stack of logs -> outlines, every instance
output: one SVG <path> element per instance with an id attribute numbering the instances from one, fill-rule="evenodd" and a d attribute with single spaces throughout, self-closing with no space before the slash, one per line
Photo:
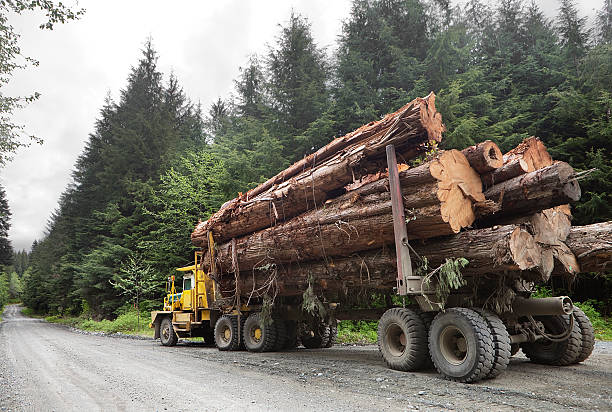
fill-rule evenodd
<path id="1" fill-rule="evenodd" d="M 440 143 L 444 126 L 434 104 L 435 96 L 431 94 L 425 98 L 414 100 L 399 110 L 332 142 L 254 189 L 227 203 L 207 221 L 199 223 L 192 234 L 193 244 L 207 252 L 204 263 L 225 292 L 259 296 L 273 289 L 276 296 L 300 295 L 311 285 L 317 293 L 349 294 L 355 288 L 390 290 L 396 285 L 396 264 L 391 203 L 384 153 L 386 144 L 394 144 L 400 160 L 408 162 Z M 546 282 L 552 274 L 573 275 L 582 271 L 612 270 L 612 222 L 571 228 L 570 203 L 580 199 L 580 189 L 573 169 L 566 163 L 553 161 L 540 139 L 531 136 L 505 155 L 489 140 L 463 150 L 429 151 L 429 160 L 411 168 L 401 163 L 399 171 L 409 239 L 416 252 L 435 267 L 445 262 L 446 258 L 464 257 L 470 262 L 462 271 L 464 276 L 502 275 L 537 282 Z M 209 236 L 215 240 L 213 265 L 210 258 Z"/>

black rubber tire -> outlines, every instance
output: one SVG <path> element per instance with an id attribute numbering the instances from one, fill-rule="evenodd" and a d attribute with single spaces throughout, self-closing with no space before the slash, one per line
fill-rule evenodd
<path id="1" fill-rule="evenodd" d="M 486 377 L 492 369 L 494 357 L 494 349 L 493 340 L 486 321 L 483 317 L 473 310 L 465 308 L 450 308 L 436 316 L 432 323 L 429 335 L 429 350 L 435 366 L 439 373 L 449 380 L 468 383 L 477 381 Z M 457 353 L 455 349 L 461 350 L 460 345 L 465 345 L 465 351 Z M 457 339 L 463 336 L 462 341 Z M 454 344 L 458 348 L 453 348 Z"/>
<path id="2" fill-rule="evenodd" d="M 276 351 L 280 351 L 285 348 L 288 338 L 288 334 L 286 322 L 284 320 L 277 318 L 273 318 L 274 325 L 276 329 L 276 339 L 273 350 Z"/>
<path id="3" fill-rule="evenodd" d="M 378 346 L 381 354 L 388 367 L 395 370 L 406 371 L 412 371 L 422 369 L 428 357 L 427 348 L 427 335 L 425 326 L 418 314 L 411 310 L 406 308 L 393 308 L 386 311 L 382 316 L 378 325 Z M 405 341 L 405 344 L 402 343 L 402 334 Z"/>
<path id="4" fill-rule="evenodd" d="M 429 311 L 427 312 L 423 311 L 419 308 L 414 310 L 418 314 L 425 326 L 427 339 L 428 339 L 429 331 L 433 320 L 438 312 Z M 429 352 L 429 348 L 427 348 L 427 358 L 423 365 L 423 369 L 433 369 L 434 367 L 433 361 Z"/>
<path id="5" fill-rule="evenodd" d="M 170 317 L 164 317 L 161 322 L 160 327 L 160 339 L 161 343 L 165 346 L 175 346 L 178 341 L 178 337 L 174 331 Z"/>
<path id="6" fill-rule="evenodd" d="M 587 315 L 578 307 L 574 306 L 573 313 L 575 323 L 577 323 L 579 327 L 581 335 L 581 349 L 580 353 L 578 357 L 574 363 L 578 363 L 582 362 L 588 358 L 591 354 L 594 348 L 595 340 L 593 327 Z"/>
<path id="7" fill-rule="evenodd" d="M 234 351 L 239 349 L 239 345 L 238 324 L 237 317 L 228 315 L 224 315 L 218 319 L 215 325 L 214 336 L 215 344 L 220 351 Z M 229 337 L 226 336 L 226 330 L 229 334 Z"/>
<path id="8" fill-rule="evenodd" d="M 492 369 L 485 378 L 494 378 L 498 376 L 507 369 L 511 355 L 511 346 L 510 337 L 506 327 L 501 320 L 495 313 L 481 309 L 473 309 L 478 313 L 486 320 L 490 332 L 493 340 L 494 352 L 494 357 Z"/>
<path id="9" fill-rule="evenodd" d="M 275 322 L 272 322 L 264 326 L 259 313 L 252 313 L 245 322 L 243 332 L 243 338 L 246 349 L 251 352 L 266 352 L 274 350 L 277 335 Z M 255 331 L 260 328 L 260 335 L 259 340 L 256 336 Z"/>
<path id="10" fill-rule="evenodd" d="M 287 339 L 283 348 L 284 349 L 296 349 L 299 345 L 297 332 L 297 322 L 292 320 L 285 320 L 285 325 L 287 332 Z"/>
<path id="11" fill-rule="evenodd" d="M 332 319 L 332 323 L 329 327 L 328 338 L 326 344 L 323 346 L 326 348 L 330 348 L 336 343 L 337 339 L 338 330 L 337 327 L 337 321 Z"/>
<path id="12" fill-rule="evenodd" d="M 304 347 L 308 349 L 321 349 L 328 340 L 329 336 L 329 328 L 321 323 L 314 331 L 309 331 L 301 336 L 300 339 Z"/>
<path id="13" fill-rule="evenodd" d="M 543 338 L 535 342 L 527 342 L 521 344 L 521 348 L 526 356 L 534 363 L 561 366 L 565 366 L 575 363 L 581 353 L 582 343 L 582 339 L 578 322 L 573 322 L 573 327 L 569 336 L 566 340 L 559 342 L 553 342 Z M 560 334 L 567 330 L 569 326 L 569 316 L 565 315 L 550 315 L 548 316 L 535 316 L 534 318 L 542 322 L 547 333 L 554 334 Z"/>

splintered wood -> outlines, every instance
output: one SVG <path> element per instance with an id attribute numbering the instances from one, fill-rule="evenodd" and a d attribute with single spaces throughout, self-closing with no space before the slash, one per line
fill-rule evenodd
<path id="1" fill-rule="evenodd" d="M 354 289 L 391 290 L 396 284 L 396 264 L 392 213 L 384 151 L 390 142 L 406 160 L 423 151 L 427 141 L 440 141 L 444 128 L 431 96 L 414 100 L 396 112 L 335 140 L 249 192 L 227 203 L 207 221 L 199 223 L 192 235 L 194 245 L 208 249 L 207 237 L 210 231 L 215 239 L 215 258 L 205 255 L 204 264 L 215 271 L 222 291 L 248 293 L 269 288 L 272 281 L 276 293 L 282 296 L 301 295 L 310 284 L 316 293 L 345 294 Z M 398 165 L 408 237 L 414 249 L 435 268 L 450 258 L 465 257 L 470 263 L 461 271 L 465 277 L 505 277 L 545 283 L 553 274 L 572 276 L 581 271 L 599 271 L 612 269 L 612 222 L 572 228 L 569 203 L 580 199 L 580 189 L 571 166 L 562 162 L 554 162 L 541 141 L 531 136 L 503 156 L 495 143 L 488 140 L 462 150 L 441 151 L 417 166 Z"/>
<path id="2" fill-rule="evenodd" d="M 435 96 L 432 92 L 427 98 L 418 98 L 409 103 L 396 112 L 389 114 L 379 121 L 370 123 L 343 137 L 334 140 L 315 154 L 305 158 L 266 182 L 243 195 L 226 203 L 206 221 L 199 223 L 192 234 L 192 243 L 206 250 L 208 238 L 207 232 L 211 231 L 216 242 L 223 242 L 235 237 L 243 236 L 292 218 L 321 204 L 334 192 L 353 182 L 356 178 L 384 168 L 384 159 L 385 147 L 389 144 L 393 144 L 404 159 L 411 159 L 425 150 L 428 142 L 440 142 L 444 128 L 440 115 L 435 108 Z"/>

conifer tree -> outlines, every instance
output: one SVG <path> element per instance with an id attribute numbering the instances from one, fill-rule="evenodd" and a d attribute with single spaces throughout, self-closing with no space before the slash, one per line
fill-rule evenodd
<path id="1" fill-rule="evenodd" d="M 13 264 L 13 250 L 8 236 L 8 232 L 10 228 L 10 220 L 11 214 L 4 188 L 0 185 L 0 266 Z"/>

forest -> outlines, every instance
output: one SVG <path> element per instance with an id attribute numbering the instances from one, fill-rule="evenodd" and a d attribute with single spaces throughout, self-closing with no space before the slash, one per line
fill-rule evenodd
<path id="1" fill-rule="evenodd" d="M 0 263 L 5 268 L 0 276 L 0 306 L 11 297 L 21 296 L 24 304 L 40 313 L 75 315 L 86 313 L 94 319 L 113 319 L 127 306 L 133 306 L 133 290 L 140 288 L 142 311 L 160 306 L 165 280 L 174 268 L 194 261 L 190 235 L 198 221 L 204 221 L 226 201 L 259 184 L 332 139 L 395 110 L 412 99 L 436 92 L 436 105 L 447 128 L 440 147 L 461 149 L 489 138 L 505 152 L 530 136 L 539 136 L 555 160 L 566 161 L 578 171 L 595 169 L 581 183 L 583 197 L 573 208 L 575 226 L 612 219 L 612 1 L 607 0 L 592 22 L 579 14 L 574 0 L 560 0 L 556 18 L 548 19 L 535 1 L 507 0 L 496 2 L 469 0 L 459 5 L 446 0 L 354 0 L 333 50 L 323 49 L 313 37 L 310 21 L 295 11 L 279 25 L 276 38 L 268 44 L 266 53 L 246 58 L 231 94 L 206 107 L 196 104 L 174 75 L 159 72 L 154 40 L 147 40 L 117 99 L 106 98 L 73 170 L 71 183 L 64 191 L 42 238 L 34 242 L 31 252 L 13 252 L 7 239 L 10 215 L 4 192 L 0 190 Z M 582 301 L 590 300 L 606 316 L 612 311 L 612 274 L 582 274 L 573 285 L 556 285 Z"/>

